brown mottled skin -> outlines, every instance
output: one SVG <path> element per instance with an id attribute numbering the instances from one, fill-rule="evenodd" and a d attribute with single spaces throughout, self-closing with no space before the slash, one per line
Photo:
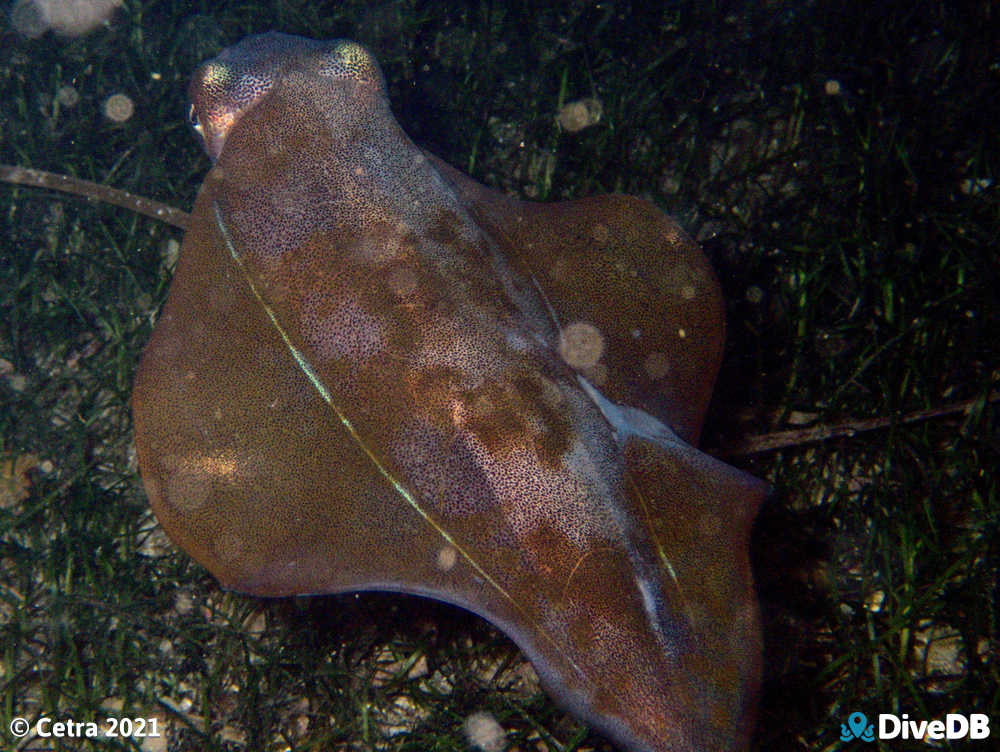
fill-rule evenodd
<path id="1" fill-rule="evenodd" d="M 550 205 L 525 204 L 487 189 L 414 146 L 391 115 L 379 66 L 365 49 L 347 40 L 320 42 L 269 33 L 245 40 L 200 68 L 191 84 L 192 118 L 214 163 L 199 194 L 169 297 L 139 367 L 133 399 L 140 467 L 153 507 L 168 534 L 230 589 L 266 596 L 379 589 L 421 594 L 467 607 L 504 629 L 528 655 L 551 693 L 624 749 L 646 752 L 744 749 L 751 733 L 760 669 L 759 619 L 748 559 L 749 527 L 767 486 L 689 446 L 699 433 L 723 345 L 723 309 L 717 281 L 697 246 L 652 205 L 613 195 Z"/>

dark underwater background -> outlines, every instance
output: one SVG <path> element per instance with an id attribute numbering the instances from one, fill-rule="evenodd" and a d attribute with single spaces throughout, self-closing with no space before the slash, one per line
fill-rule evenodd
<path id="1" fill-rule="evenodd" d="M 0 32 L 0 161 L 105 183 L 188 210 L 209 165 L 187 125 L 186 83 L 198 64 L 244 36 L 273 29 L 318 38 L 348 37 L 368 45 L 382 64 L 395 117 L 417 143 L 491 187 L 525 198 L 549 201 L 615 191 L 643 196 L 677 219 L 709 254 L 728 298 L 728 347 L 702 444 L 778 488 L 758 520 L 753 549 L 767 647 L 755 750 L 837 750 L 841 725 L 852 711 L 936 719 L 950 712 L 987 712 L 1000 728 L 998 577 L 1000 546 L 998 391 L 1000 387 L 1000 191 L 1000 7 L 991 2 L 612 2 L 322 3 L 127 2 L 87 33 L 75 37 L 42 28 L 21 3 L 10 7 Z M 609 744 L 555 707 L 516 648 L 490 625 L 464 612 L 420 599 L 370 595 L 267 601 L 230 594 L 164 538 L 148 508 L 133 455 L 129 398 L 135 366 L 167 290 L 182 232 L 124 210 L 28 188 L 0 186 L 0 747 L 12 717 L 156 717 L 167 735 L 149 746 L 80 742 L 65 749 L 280 750 L 464 750 L 468 718 L 485 712 L 503 729 L 509 750 L 610 750 Z M 764 452 L 758 436 L 800 430 L 792 446 Z M 886 742 L 885 749 L 926 749 L 925 742 Z M 988 749 L 991 743 L 958 741 L 942 748 Z"/>

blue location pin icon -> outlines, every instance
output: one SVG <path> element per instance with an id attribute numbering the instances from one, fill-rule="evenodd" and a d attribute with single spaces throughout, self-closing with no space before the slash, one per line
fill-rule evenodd
<path id="1" fill-rule="evenodd" d="M 873 735 L 867 733 L 867 719 L 864 713 L 858 712 L 853 712 L 848 718 L 848 726 L 855 740 L 864 738 L 868 742 L 873 739 Z"/>

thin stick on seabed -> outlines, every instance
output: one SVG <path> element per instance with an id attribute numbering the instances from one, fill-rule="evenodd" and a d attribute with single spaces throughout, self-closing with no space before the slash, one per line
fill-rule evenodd
<path id="1" fill-rule="evenodd" d="M 835 423 L 749 436 L 715 449 L 707 450 L 709 454 L 720 457 L 730 457 L 745 456 L 818 442 L 834 438 L 851 437 L 858 433 L 887 428 L 893 425 L 908 424 L 971 411 L 979 402 L 983 405 L 1000 401 L 1000 392 L 993 392 L 984 399 L 980 397 L 908 413 L 903 415 L 857 420 L 851 419 Z"/>
<path id="2" fill-rule="evenodd" d="M 97 183 L 67 176 L 33 169 L 0 164 L 0 180 L 14 184 L 60 191 L 111 204 L 167 223 L 182 229 L 187 229 L 189 214 L 171 206 L 118 189 Z"/>

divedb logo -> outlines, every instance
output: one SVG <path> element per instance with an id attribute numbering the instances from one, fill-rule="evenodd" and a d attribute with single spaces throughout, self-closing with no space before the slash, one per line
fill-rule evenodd
<path id="1" fill-rule="evenodd" d="M 986 714 L 975 713 L 969 714 L 948 713 L 943 720 L 911 720 L 907 714 L 879 714 L 877 724 L 870 724 L 865 714 L 857 711 L 849 715 L 846 723 L 840 724 L 840 741 L 847 742 L 857 739 L 866 742 L 871 742 L 877 738 L 881 740 L 906 739 L 923 740 L 955 740 L 959 739 L 982 740 L 990 737 L 989 718 Z"/>

